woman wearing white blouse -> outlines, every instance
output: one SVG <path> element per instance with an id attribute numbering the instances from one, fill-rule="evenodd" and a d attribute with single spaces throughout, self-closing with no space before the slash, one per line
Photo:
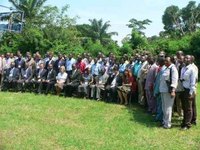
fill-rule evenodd
<path id="1" fill-rule="evenodd" d="M 65 83 L 67 79 L 68 75 L 65 71 L 65 67 L 63 66 L 61 66 L 60 69 L 60 71 L 56 77 L 57 82 L 56 82 L 55 86 L 57 95 L 60 95 L 60 93 L 62 90 Z"/>

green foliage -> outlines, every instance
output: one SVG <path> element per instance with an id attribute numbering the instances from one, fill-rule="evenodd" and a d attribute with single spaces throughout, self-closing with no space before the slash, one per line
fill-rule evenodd
<path id="1" fill-rule="evenodd" d="M 181 9 L 180 10 L 178 6 L 175 6 L 173 5 L 166 8 L 163 16 L 162 19 L 164 26 L 165 31 L 172 37 L 182 36 L 186 34 L 186 33 L 190 33 L 195 32 L 198 28 L 200 21 L 200 4 L 197 6 L 195 1 L 190 1 L 187 6 Z"/>
<path id="2" fill-rule="evenodd" d="M 133 49 L 131 47 L 130 43 L 127 42 L 123 44 L 120 50 L 120 56 L 122 56 L 124 54 L 129 54 L 129 55 L 133 53 Z"/>

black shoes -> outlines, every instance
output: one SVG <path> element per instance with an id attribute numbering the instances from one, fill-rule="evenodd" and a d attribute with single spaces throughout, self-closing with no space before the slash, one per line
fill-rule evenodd
<path id="1" fill-rule="evenodd" d="M 180 130 L 183 130 L 184 131 L 189 129 L 189 127 L 185 126 L 180 128 L 182 129 Z"/>

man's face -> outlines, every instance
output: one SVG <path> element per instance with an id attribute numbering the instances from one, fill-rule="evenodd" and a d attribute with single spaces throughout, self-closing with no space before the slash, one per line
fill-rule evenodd
<path id="1" fill-rule="evenodd" d="M 191 56 L 189 55 L 187 55 L 184 60 L 186 65 L 189 65 L 191 62 Z"/>
<path id="2" fill-rule="evenodd" d="M 165 66 L 169 67 L 171 65 L 171 61 L 170 57 L 166 57 L 165 60 Z"/>
<path id="3" fill-rule="evenodd" d="M 49 69 L 50 71 L 53 67 L 53 65 L 51 64 L 49 64 Z"/>
<path id="4" fill-rule="evenodd" d="M 44 68 L 44 64 L 42 62 L 40 65 L 40 69 L 43 69 Z"/>
<path id="5" fill-rule="evenodd" d="M 15 63 L 12 62 L 11 65 L 12 68 L 15 67 Z"/>

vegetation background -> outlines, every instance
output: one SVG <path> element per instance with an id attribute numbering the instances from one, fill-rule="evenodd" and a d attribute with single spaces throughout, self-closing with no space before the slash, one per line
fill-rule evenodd
<path id="1" fill-rule="evenodd" d="M 162 50 L 170 54 L 174 54 L 176 51 L 181 50 L 188 54 L 196 56 L 199 66 L 200 58 L 200 4 L 194 1 L 189 1 L 185 7 L 181 8 L 173 5 L 166 8 L 164 12 L 163 11 L 162 21 L 164 25 L 164 31 L 160 31 L 159 36 L 146 37 L 144 31 L 152 23 L 151 18 L 143 20 L 138 20 L 132 17 L 128 23 L 127 21 L 127 26 L 132 29 L 131 33 L 122 39 L 122 46 L 118 46 L 117 41 L 112 40 L 112 36 L 117 34 L 117 32 L 108 32 L 109 27 L 111 26 L 109 21 L 99 20 L 91 18 L 89 24 L 76 24 L 77 17 L 71 18 L 68 14 L 69 5 L 66 5 L 60 9 L 55 6 L 51 6 L 45 5 L 47 0 L 9 0 L 15 9 L 23 11 L 25 15 L 23 31 L 21 33 L 9 32 L 4 32 L 3 36 L 0 39 L 0 53 L 9 52 L 14 52 L 21 50 L 24 54 L 27 50 L 33 52 L 39 51 L 42 55 L 47 51 L 61 52 L 66 54 L 71 53 L 78 54 L 84 52 L 91 52 L 94 56 L 99 52 L 107 53 L 112 52 L 119 56 L 125 53 L 130 55 L 139 51 L 149 51 L 155 54 Z M 1 21 L 10 19 L 6 17 L 5 18 L 1 17 Z M 13 23 L 18 23 L 17 19 L 12 19 Z"/>

